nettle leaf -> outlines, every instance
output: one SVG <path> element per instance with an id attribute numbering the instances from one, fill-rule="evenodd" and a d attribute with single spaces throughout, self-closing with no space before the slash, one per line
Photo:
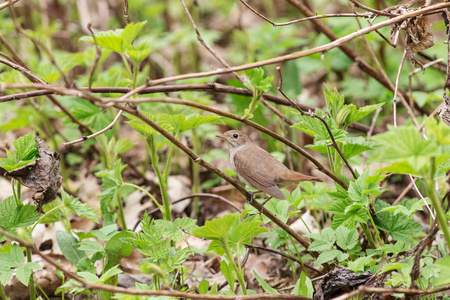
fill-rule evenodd
<path id="1" fill-rule="evenodd" d="M 173 221 L 161 220 L 156 220 L 155 225 L 158 231 L 162 233 L 165 237 L 173 241 L 178 242 L 182 241 L 187 235 L 185 231 L 189 232 L 198 227 L 196 224 L 196 220 L 186 217 L 178 218 Z"/>
<path id="2" fill-rule="evenodd" d="M 344 96 L 339 95 L 339 93 L 336 88 L 333 90 L 328 89 L 324 84 L 324 91 L 323 91 L 325 98 L 327 107 L 330 114 L 333 119 L 337 119 L 336 118 L 338 114 L 341 110 L 345 102 L 344 97 Z"/>
<path id="3" fill-rule="evenodd" d="M 368 256 L 360 257 L 353 261 L 348 261 L 347 266 L 349 269 L 355 272 L 361 272 L 365 271 L 365 267 L 375 265 L 377 262 L 377 260 L 372 257 L 374 255 L 372 255 Z"/>
<path id="4" fill-rule="evenodd" d="M 342 253 L 342 251 L 333 249 L 331 250 L 325 251 L 321 253 L 314 263 L 314 266 L 318 266 L 331 261 L 337 259 L 341 262 L 343 257 L 345 259 L 348 258 L 348 254 Z"/>
<path id="5" fill-rule="evenodd" d="M 246 219 L 241 223 L 233 227 L 229 235 L 229 241 L 233 246 L 237 244 L 249 244 L 252 238 L 261 233 L 269 231 L 268 229 L 260 226 L 264 223 L 262 221 L 254 220 L 249 221 Z"/>
<path id="6" fill-rule="evenodd" d="M 166 114 L 158 114 L 158 122 L 160 125 L 173 128 L 174 131 L 178 133 L 190 130 L 203 124 L 208 123 L 221 123 L 221 116 L 209 115 L 205 116 L 197 115 L 191 115 L 187 117 L 181 114 L 172 115 Z"/>
<path id="7" fill-rule="evenodd" d="M 153 136 L 162 135 L 152 127 L 139 118 L 135 116 L 129 114 L 125 114 L 125 116 L 131 121 L 124 121 L 131 126 L 137 131 L 142 134 L 142 135 L 151 137 Z M 159 123 L 158 120 L 158 115 L 143 112 L 144 115 L 153 121 L 159 124 L 163 129 L 167 131 L 171 131 L 175 129 L 174 128 L 173 126 L 167 123 Z"/>
<path id="8" fill-rule="evenodd" d="M 334 214 L 333 219 L 332 228 L 335 229 L 342 225 L 350 229 L 356 228 L 358 224 L 367 223 L 368 218 L 367 211 L 364 207 L 361 207 L 353 209 L 347 210 L 347 208 L 353 204 L 348 198 L 347 200 L 340 200 L 333 204 L 329 211 Z"/>
<path id="9" fill-rule="evenodd" d="M 450 143 L 450 126 L 446 125 L 443 121 L 438 123 L 434 118 L 428 119 L 428 117 L 425 121 L 425 131 L 428 139 L 430 140 L 430 139 L 434 140 L 440 145 L 449 145 Z"/>
<path id="10" fill-rule="evenodd" d="M 310 245 L 308 249 L 310 251 L 316 251 L 318 252 L 331 249 L 334 245 L 336 238 L 334 231 L 332 228 L 324 228 L 321 235 L 319 234 L 313 233 L 307 234 L 304 236 L 314 239 L 314 240 Z"/>
<path id="11" fill-rule="evenodd" d="M 25 161 L 31 160 L 35 160 L 39 157 L 39 153 L 37 148 L 38 144 L 35 138 L 36 134 L 34 130 L 32 132 L 20 137 L 14 141 L 13 142 L 14 147 L 17 155 L 20 160 Z"/>
<path id="12" fill-rule="evenodd" d="M 397 241 L 402 241 L 407 243 L 411 243 L 411 235 L 415 236 L 422 231 L 422 226 L 416 221 L 408 219 L 405 215 L 400 214 L 396 214 L 396 216 L 393 212 L 383 211 L 382 210 L 390 205 L 379 199 L 375 204 L 376 216 L 378 217 L 374 219 L 375 225 L 380 229 L 389 232 L 393 239 Z"/>
<path id="13" fill-rule="evenodd" d="M 68 194 L 62 189 L 61 188 L 61 192 L 62 200 L 65 206 L 69 208 L 72 212 L 79 216 L 82 216 L 87 218 L 97 223 L 98 223 L 98 215 L 96 211 L 91 207 L 85 203 L 80 202 L 77 197 L 75 198 Z"/>
<path id="14" fill-rule="evenodd" d="M 413 126 L 402 126 L 395 128 L 388 126 L 389 130 L 388 132 L 374 136 L 372 139 L 383 146 L 379 147 L 377 155 L 375 159 L 378 161 L 392 163 L 389 167 L 383 168 L 382 170 L 398 173 L 411 173 L 419 175 L 424 168 L 428 165 L 431 158 L 434 157 L 438 157 L 441 163 L 450 157 L 447 153 L 442 157 L 442 152 L 435 140 L 425 140 L 421 135 L 417 128 Z"/>
<path id="15" fill-rule="evenodd" d="M 264 70 L 265 69 L 259 68 L 252 68 L 254 69 L 250 69 L 246 70 L 246 74 L 248 77 L 250 81 L 250 83 L 254 90 L 259 91 L 262 93 L 267 92 L 271 87 L 274 79 L 271 75 L 270 77 L 265 77 Z"/>
<path id="16" fill-rule="evenodd" d="M 197 228 L 192 231 L 192 235 L 202 238 L 213 240 L 217 240 L 225 238 L 229 230 L 234 223 L 238 220 L 239 216 L 237 215 L 227 215 L 223 217 L 211 220 L 212 221 L 206 221 L 205 225 Z"/>
<path id="17" fill-rule="evenodd" d="M 133 41 L 146 22 L 146 21 L 135 24 L 133 23 L 128 24 L 124 29 L 120 29 L 104 31 L 100 31 L 94 34 L 98 45 L 105 48 L 109 49 L 120 54 L 124 54 L 126 50 L 130 47 Z M 86 41 L 94 44 L 95 42 L 93 36 L 84 36 L 79 39 L 82 41 Z"/>
<path id="18" fill-rule="evenodd" d="M 15 201 L 13 197 L 8 197 L 0 203 L 0 227 L 9 232 L 16 234 L 17 232 L 17 228 L 30 226 L 34 224 L 39 218 L 39 214 L 36 210 L 36 206 L 32 205 L 23 205 L 17 206 L 17 202 Z M 0 236 L 0 240 L 4 240 L 4 236 Z"/>
<path id="19" fill-rule="evenodd" d="M 142 43 L 137 46 L 135 46 L 131 44 L 125 52 L 133 61 L 138 63 L 142 62 L 145 58 L 147 58 L 151 51 L 150 45 L 147 43 Z"/>
<path id="20" fill-rule="evenodd" d="M 300 121 L 290 127 L 297 129 L 310 135 L 315 138 L 315 144 L 320 143 L 317 145 L 323 145 L 331 143 L 331 139 L 327 130 L 325 126 L 322 121 L 316 118 L 304 115 L 299 116 Z M 335 122 L 326 114 L 322 111 L 316 109 L 315 113 L 320 117 L 325 118 L 326 122 L 336 141 L 340 142 L 345 141 L 346 137 L 346 131 L 337 128 Z"/>
<path id="21" fill-rule="evenodd" d="M 373 150 L 378 144 L 374 142 L 370 141 L 366 141 L 363 137 L 359 136 L 360 137 L 348 137 L 343 141 L 341 141 L 339 145 L 345 157 L 348 159 L 361 153 L 368 150 Z M 329 146 L 325 143 L 316 143 L 312 145 L 305 145 L 309 148 L 315 150 L 324 154 L 327 154 L 327 149 Z"/>
<path id="22" fill-rule="evenodd" d="M 359 239 L 359 235 L 357 229 L 351 229 L 351 230 L 344 226 L 340 226 L 336 229 L 335 233 L 336 235 L 336 242 L 338 246 L 344 250 L 349 250 L 355 247 L 358 243 Z"/>
<path id="23" fill-rule="evenodd" d="M 345 128 L 349 125 L 353 123 L 358 121 L 376 110 L 377 109 L 385 104 L 384 101 L 383 103 L 379 103 L 377 104 L 360 107 L 359 110 L 354 104 L 344 105 L 343 107 L 339 113 L 336 119 L 339 125 L 344 125 Z"/>
<path id="24" fill-rule="evenodd" d="M 450 258 L 449 256 L 436 260 L 435 264 L 436 268 L 440 270 L 440 275 L 437 279 L 436 285 L 439 286 L 443 285 L 448 284 L 450 283 L 450 276 L 445 276 L 450 273 Z"/>

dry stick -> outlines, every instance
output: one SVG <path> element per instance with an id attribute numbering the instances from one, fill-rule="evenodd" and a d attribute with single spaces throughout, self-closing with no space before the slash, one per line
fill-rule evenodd
<path id="1" fill-rule="evenodd" d="M 9 6 L 14 4 L 20 0 L 10 0 L 5 2 L 1 4 L 0 5 L 0 10 L 5 9 L 3 8 L 9 7 Z"/>
<path id="2" fill-rule="evenodd" d="M 129 14 L 128 4 L 128 0 L 124 0 L 124 12 L 123 10 L 124 17 L 126 21 L 126 24 L 130 24 L 131 22 Z"/>
<path id="3" fill-rule="evenodd" d="M 67 275 L 67 277 L 71 278 L 81 283 L 84 288 L 92 290 L 102 290 L 114 293 L 119 293 L 131 295 L 142 295 L 140 296 L 148 295 L 173 297 L 186 299 L 207 300 L 244 300 L 273 299 L 273 295 L 269 294 L 258 294 L 242 296 L 206 295 L 182 292 L 171 290 L 138 290 L 131 288 L 126 288 L 104 284 L 90 283 L 75 273 L 66 269 L 60 265 L 58 263 L 55 259 L 43 253 L 36 247 L 32 244 L 21 239 L 0 228 L 0 234 L 5 236 L 10 239 L 31 250 L 54 267 Z M 313 300 L 307 297 L 294 295 L 277 295 L 277 299 L 296 300 Z"/>
<path id="4" fill-rule="evenodd" d="M 422 8 L 415 11 L 411 11 L 406 14 L 398 16 L 363 29 L 333 41 L 329 43 L 315 48 L 284 55 L 266 60 L 256 62 L 228 68 L 221 68 L 211 71 L 187 74 L 180 75 L 153 80 L 150 85 L 157 85 L 168 82 L 187 79 L 205 77 L 235 72 L 262 66 L 274 64 L 299 58 L 311 55 L 317 53 L 321 53 L 326 52 L 336 47 L 343 48 L 345 43 L 375 30 L 416 16 L 443 8 L 450 7 L 450 3 L 441 3 Z M 353 59 L 363 65 L 365 70 L 378 80 L 381 76 L 358 57 L 354 55 Z M 286 0 L 297 6 L 303 5 L 303 3 L 292 0 Z M 380 81 L 383 85 L 387 84 L 384 80 Z M 321 22 L 317 20 L 311 20 L 314 22 Z"/>
<path id="5" fill-rule="evenodd" d="M 291 21 L 279 23 L 274 22 L 260 13 L 246 2 L 243 0 L 239 0 L 241 3 L 258 16 L 271 24 L 275 27 L 280 26 L 284 26 L 302 22 L 311 20 L 315 19 L 319 19 L 333 17 L 361 17 L 368 18 L 372 15 L 368 13 L 364 14 L 360 14 L 355 12 L 353 13 L 328 14 L 319 15 L 303 18 Z"/>
<path id="6" fill-rule="evenodd" d="M 349 47 L 342 44 L 337 46 L 352 60 L 357 63 L 359 68 L 374 78 L 384 86 L 390 90 L 394 92 L 395 87 L 387 76 L 384 74 L 381 68 L 379 73 L 371 66 L 360 57 Z M 341 40 L 343 38 L 338 38 L 324 23 L 319 20 L 312 20 L 312 22 L 320 32 L 324 33 L 328 38 L 334 42 Z M 286 0 L 300 10 L 304 15 L 310 16 L 314 15 L 312 11 L 303 3 L 299 1 L 293 0 Z M 410 99 L 407 93 L 399 90 L 400 92 L 399 96 L 408 113 L 412 118 L 414 123 L 418 126 L 418 124 L 412 111 L 404 98 Z M 381 22 L 375 25 L 359 30 L 354 33 L 364 32 L 368 31 L 369 32 L 380 28 L 379 25 L 384 24 L 389 25 L 397 22 L 391 22 L 394 20 L 398 20 L 399 16 L 385 21 Z M 386 24 L 387 21 L 390 24 Z M 403 19 L 398 21 L 403 21 Z"/>
<path id="7" fill-rule="evenodd" d="M 328 133 L 331 139 L 332 143 L 333 146 L 344 161 L 346 165 L 355 179 L 357 179 L 357 177 L 352 168 L 339 147 L 330 128 L 325 119 L 319 116 L 313 112 L 311 111 L 307 113 L 302 110 L 298 105 L 297 107 L 297 102 L 295 102 L 286 95 L 282 89 L 283 80 L 282 77 L 279 66 L 278 68 L 277 66 L 277 70 L 279 73 L 279 87 L 276 89 L 289 101 L 290 101 L 293 106 L 302 114 L 307 115 L 311 117 L 319 119 L 323 124 L 325 126 Z"/>
<path id="8" fill-rule="evenodd" d="M 392 204 L 392 206 L 394 206 L 398 204 L 408 192 L 413 186 L 414 182 L 417 181 L 417 178 L 413 178 L 415 179 L 411 180 L 407 187 L 405 188 L 404 189 L 400 194 L 395 200 Z"/>
<path id="9" fill-rule="evenodd" d="M 183 201 L 189 199 L 196 197 L 211 198 L 216 199 L 232 207 L 239 212 L 242 213 L 242 210 L 229 200 L 219 195 L 208 193 L 196 193 L 190 195 L 171 202 L 168 204 L 172 205 Z M 161 210 L 159 209 L 161 208 L 157 207 L 146 214 L 149 216 Z M 141 220 L 138 220 L 135 225 L 134 224 L 133 231 L 137 230 L 137 226 L 141 223 Z"/>
<path id="10" fill-rule="evenodd" d="M 400 62 L 396 79 L 394 94 L 393 101 L 393 113 L 394 123 L 394 127 L 397 127 L 397 115 L 396 110 L 397 102 L 397 98 L 399 83 L 401 72 L 406 56 L 407 53 L 405 49 L 404 51 Z"/>
<path id="11" fill-rule="evenodd" d="M 101 56 L 101 51 L 98 45 L 95 35 L 92 30 L 92 23 L 89 23 L 87 26 L 88 31 L 90 32 L 93 38 L 96 50 L 96 55 L 94 61 L 91 71 L 89 75 L 89 79 L 88 84 L 89 89 L 91 89 L 92 81 L 93 76 L 97 67 L 99 60 Z"/>
<path id="12" fill-rule="evenodd" d="M 228 86 L 216 83 L 212 83 L 210 84 L 196 84 L 176 85 L 158 86 L 148 87 L 139 92 L 139 94 L 163 93 L 179 91 L 197 91 L 212 92 L 236 94 L 251 97 L 253 92 L 244 88 L 240 88 L 232 86 Z M 54 94 L 54 92 L 50 90 L 39 90 L 33 91 L 0 96 L 0 103 L 15 100 L 45 95 Z M 125 93 L 130 91 L 130 89 L 125 87 L 91 87 L 90 89 L 85 87 L 78 87 L 79 90 L 88 90 L 92 93 Z M 265 93 L 264 93 L 262 98 L 277 104 L 280 104 L 286 106 L 291 106 L 293 105 L 282 97 Z M 368 132 L 370 128 L 366 125 L 359 123 L 352 123 L 349 127 L 362 132 Z M 315 110 L 315 107 L 300 103 L 297 103 L 304 111 Z M 291 125 L 296 124 L 292 120 L 286 119 L 285 121 Z M 375 129 L 376 134 L 380 132 Z"/>
<path id="13" fill-rule="evenodd" d="M 377 15 L 379 15 L 391 17 L 397 16 L 397 14 L 390 13 L 385 11 L 380 11 L 366 6 L 354 0 L 348 0 L 350 1 L 357 7 L 361 8 L 367 11 L 369 11 Z"/>
<path id="14" fill-rule="evenodd" d="M 244 244 L 246 247 L 269 252 L 276 254 L 277 254 L 290 260 L 292 260 L 300 264 L 313 271 L 318 273 L 319 274 L 324 275 L 324 272 L 321 271 L 316 269 L 315 268 L 302 263 L 302 261 L 290 255 L 284 253 L 280 251 L 265 247 L 249 244 Z"/>

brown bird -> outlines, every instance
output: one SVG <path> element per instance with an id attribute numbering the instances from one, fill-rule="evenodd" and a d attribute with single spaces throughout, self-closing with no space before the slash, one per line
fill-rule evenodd
<path id="1" fill-rule="evenodd" d="M 236 173 L 241 180 L 248 185 L 261 191 L 266 193 L 271 196 L 282 200 L 286 200 L 286 195 L 279 189 L 291 183 L 303 181 L 309 181 L 322 182 L 320 178 L 310 176 L 290 170 L 283 164 L 266 151 L 253 142 L 247 134 L 238 130 L 231 130 L 219 135 L 215 135 L 219 138 L 224 140 L 228 145 L 230 149 L 230 161 L 233 168 Z"/>

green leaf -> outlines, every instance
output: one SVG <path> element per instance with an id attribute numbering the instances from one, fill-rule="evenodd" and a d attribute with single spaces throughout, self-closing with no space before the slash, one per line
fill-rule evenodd
<path id="1" fill-rule="evenodd" d="M 128 124 L 131 126 L 137 131 L 143 135 L 146 136 L 156 136 L 161 134 L 152 127 L 139 118 L 135 116 L 127 114 L 124 115 L 131 121 L 128 121 L 124 122 Z M 170 125 L 166 123 L 160 124 L 158 122 L 158 115 L 154 114 L 151 114 L 143 112 L 144 115 L 153 121 L 159 124 L 164 130 L 169 131 L 171 131 L 175 128 Z"/>
<path id="2" fill-rule="evenodd" d="M 252 270 L 253 273 L 259 284 L 260 284 L 264 291 L 268 293 L 269 294 L 275 295 L 279 295 L 280 293 L 274 289 L 261 278 L 258 273 L 254 270 Z"/>
<path id="3" fill-rule="evenodd" d="M 235 289 L 235 280 L 236 280 L 231 264 L 229 264 L 224 260 L 223 260 L 220 265 L 220 269 L 222 274 L 223 274 L 229 285 L 231 290 L 234 291 Z"/>
<path id="4" fill-rule="evenodd" d="M 213 240 L 217 240 L 225 238 L 229 230 L 234 223 L 238 220 L 239 216 L 237 215 L 227 215 L 221 218 L 214 219 L 210 221 L 206 221 L 205 225 L 197 228 L 192 231 L 192 235 L 202 238 Z"/>
<path id="5" fill-rule="evenodd" d="M 259 90 L 262 94 L 263 93 L 267 92 L 271 87 L 274 79 L 273 77 L 264 77 L 264 69 L 260 68 L 254 68 L 246 70 L 246 74 L 248 77 L 250 81 L 250 83 L 253 88 L 254 92 Z"/>
<path id="6" fill-rule="evenodd" d="M 123 273 L 119 266 L 117 265 L 109 269 L 99 278 L 100 282 L 104 282 L 108 279 L 116 275 Z"/>
<path id="7" fill-rule="evenodd" d="M 422 231 L 422 226 L 418 222 L 413 220 L 409 220 L 405 215 L 399 214 L 396 215 L 392 212 L 380 211 L 389 206 L 386 202 L 379 200 L 375 203 L 375 207 L 377 218 L 374 219 L 375 224 L 379 229 L 387 231 L 392 237 L 396 241 L 402 241 L 407 243 L 411 243 L 411 233 L 414 237 Z"/>
<path id="8" fill-rule="evenodd" d="M 314 288 L 312 282 L 310 278 L 306 276 L 306 273 L 302 271 L 300 275 L 300 277 L 297 281 L 292 292 L 293 295 L 298 295 L 310 298 L 312 298 L 314 293 Z"/>
<path id="9" fill-rule="evenodd" d="M 39 153 L 37 149 L 38 144 L 35 139 L 36 134 L 33 130 L 32 132 L 20 137 L 14 141 L 13 142 L 14 147 L 17 155 L 21 161 L 24 161 L 35 160 L 39 157 Z"/>
<path id="10" fill-rule="evenodd" d="M 356 272 L 361 272 L 365 271 L 365 267 L 374 265 L 378 262 L 372 256 L 372 255 L 368 256 L 359 257 L 353 261 L 349 261 L 347 264 L 348 268 L 353 271 Z"/>
<path id="11" fill-rule="evenodd" d="M 10 252 L 12 260 L 17 264 L 22 264 L 25 262 L 25 258 L 23 252 L 23 251 L 19 245 L 15 244 L 13 245 L 12 246 Z"/>
<path id="12" fill-rule="evenodd" d="M 440 274 L 436 281 L 436 286 L 441 286 L 443 285 L 450 284 L 450 276 L 447 275 L 450 274 L 450 258 L 449 256 L 436 260 L 435 265 L 440 271 Z"/>
<path id="13" fill-rule="evenodd" d="M 325 126 L 322 121 L 314 117 L 304 115 L 299 116 L 300 121 L 290 127 L 297 129 L 310 135 L 314 137 L 316 145 L 325 145 L 331 143 L 331 138 Z M 345 141 L 346 137 L 346 131 L 337 128 L 335 122 L 326 114 L 322 111 L 316 109 L 315 113 L 320 117 L 324 118 L 330 130 L 334 137 L 337 142 Z"/>
<path id="14" fill-rule="evenodd" d="M 127 25 L 124 29 L 120 29 L 105 31 L 100 31 L 95 34 L 96 41 L 99 46 L 106 48 L 123 55 L 127 49 L 131 46 L 133 41 L 146 22 L 146 21 L 135 24 L 131 23 Z M 79 39 L 85 41 L 92 43 L 96 43 L 95 42 L 92 36 L 85 36 Z"/>
<path id="15" fill-rule="evenodd" d="M 234 244 L 246 244 L 251 243 L 251 239 L 261 233 L 269 231 L 267 228 L 261 226 L 264 222 L 256 220 L 247 221 L 247 219 L 240 223 L 232 229 L 229 235 L 229 241 L 234 247 Z"/>
<path id="16" fill-rule="evenodd" d="M 17 228 L 30 226 L 34 224 L 39 218 L 39 214 L 36 210 L 36 207 L 33 205 L 23 205 L 17 206 L 17 202 L 15 201 L 13 197 L 8 197 L 0 203 L 0 227 L 7 231 L 16 234 L 17 232 Z"/>
<path id="17" fill-rule="evenodd" d="M 186 217 L 178 218 L 173 221 L 161 220 L 156 220 L 155 223 L 158 229 L 157 230 L 163 233 L 164 236 L 170 240 L 177 242 L 181 241 L 187 236 L 186 231 L 188 232 L 198 227 L 196 224 L 196 220 Z"/>
<path id="18" fill-rule="evenodd" d="M 375 104 L 373 105 L 369 105 L 361 107 L 358 109 L 352 104 L 348 105 L 344 105 L 343 110 L 347 109 L 349 112 L 346 118 L 340 124 L 347 126 L 353 123 L 358 121 L 373 112 L 377 109 L 385 104 L 384 102 L 382 103 Z"/>
<path id="19" fill-rule="evenodd" d="M 57 231 L 56 234 L 56 239 L 61 250 L 64 256 L 71 262 L 76 265 L 77 265 L 80 260 L 85 257 L 86 257 L 86 253 L 83 251 L 79 249 L 78 240 L 73 236 L 63 231 Z"/>
<path id="20" fill-rule="evenodd" d="M 332 118 L 336 120 L 336 118 L 338 114 L 341 110 L 345 102 L 344 97 L 344 96 L 339 95 L 339 93 L 336 88 L 333 90 L 328 89 L 324 84 L 324 90 L 323 92 L 325 97 L 326 103 L 328 110 L 329 111 Z"/>
<path id="21" fill-rule="evenodd" d="M 138 63 L 142 62 L 145 58 L 147 58 L 151 51 L 150 45 L 147 43 L 142 43 L 137 46 L 131 45 L 128 48 L 125 52 L 134 62 Z"/>
<path id="22" fill-rule="evenodd" d="M 357 245 L 359 240 L 359 236 L 358 232 L 355 228 L 351 230 L 344 226 L 339 226 L 336 230 L 335 232 L 336 236 L 336 242 L 338 246 L 344 250 L 349 250 L 353 248 Z"/>
<path id="23" fill-rule="evenodd" d="M 32 270 L 27 268 L 24 266 L 19 266 L 16 270 L 16 276 L 19 281 L 26 286 L 28 286 L 31 274 L 32 274 Z"/>
<path id="24" fill-rule="evenodd" d="M 335 259 L 340 255 L 342 254 L 342 252 L 338 250 L 333 249 L 331 250 L 322 252 L 319 256 L 314 263 L 314 266 L 318 266 L 322 264 L 327 263 Z"/>
<path id="25" fill-rule="evenodd" d="M 123 242 L 123 239 L 127 238 L 132 237 L 131 232 L 127 231 L 121 231 L 116 234 L 108 240 L 106 241 L 104 249 L 106 256 L 105 269 L 109 269 L 118 264 L 123 257 L 127 257 L 131 255 L 133 248 L 132 246 Z"/>
<path id="26" fill-rule="evenodd" d="M 61 194 L 64 205 L 77 215 L 85 217 L 97 223 L 98 223 L 98 215 L 96 211 L 85 203 L 80 202 L 77 197 L 75 198 L 68 194 L 62 189 L 61 190 Z"/>
<path id="27" fill-rule="evenodd" d="M 209 286 L 209 281 L 207 280 L 202 280 L 199 285 L 198 288 L 199 294 L 206 294 L 208 292 Z"/>
<path id="28" fill-rule="evenodd" d="M 411 173 L 415 175 L 421 175 L 429 166 L 430 159 L 433 157 L 439 157 L 443 161 L 447 160 L 450 156 L 448 155 L 441 156 L 442 152 L 436 141 L 431 139 L 425 140 L 421 135 L 417 128 L 411 125 L 407 126 L 402 126 L 395 128 L 388 126 L 389 130 L 388 132 L 374 136 L 372 139 L 383 146 L 379 147 L 377 155 L 375 159 L 380 162 L 388 162 L 392 165 L 382 170 L 398 173 Z"/>

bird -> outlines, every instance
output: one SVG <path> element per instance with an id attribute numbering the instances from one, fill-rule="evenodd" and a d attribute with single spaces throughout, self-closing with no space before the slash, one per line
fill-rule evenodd
<path id="1" fill-rule="evenodd" d="M 273 197 L 282 200 L 287 200 L 286 195 L 279 189 L 291 183 L 305 181 L 322 182 L 321 178 L 306 175 L 289 169 L 283 164 L 265 150 L 256 144 L 245 132 L 238 130 L 230 130 L 215 136 L 224 140 L 229 147 L 230 151 L 230 162 L 239 179 L 248 185 L 271 196 L 264 203 Z"/>

